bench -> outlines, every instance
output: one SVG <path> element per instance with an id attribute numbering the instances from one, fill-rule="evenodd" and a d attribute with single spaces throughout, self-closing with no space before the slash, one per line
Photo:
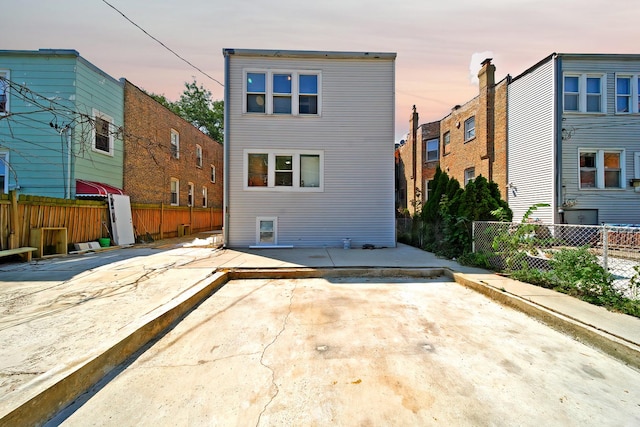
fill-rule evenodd
<path id="1" fill-rule="evenodd" d="M 32 257 L 32 253 L 38 249 L 34 247 L 20 247 L 22 248 L 17 248 L 5 250 L 0 250 L 0 257 L 15 255 L 20 255 L 25 258 L 27 262 L 31 261 Z"/>

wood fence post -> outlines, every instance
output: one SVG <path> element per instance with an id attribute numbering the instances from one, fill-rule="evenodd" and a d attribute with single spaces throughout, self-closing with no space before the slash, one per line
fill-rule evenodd
<path id="1" fill-rule="evenodd" d="M 161 202 L 160 221 L 160 240 L 163 240 L 163 232 L 164 214 L 164 204 L 165 203 Z"/>
<path id="2" fill-rule="evenodd" d="M 15 189 L 9 191 L 10 199 L 10 204 L 11 202 L 9 217 L 10 228 L 9 243 L 9 249 L 13 249 L 20 246 L 20 230 L 21 224 L 19 224 L 18 212 L 17 197 L 17 193 Z"/>

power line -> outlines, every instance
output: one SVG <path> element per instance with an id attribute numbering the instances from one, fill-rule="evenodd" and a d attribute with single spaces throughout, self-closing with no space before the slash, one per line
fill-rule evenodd
<path id="1" fill-rule="evenodd" d="M 218 80 L 208 74 L 201 69 L 190 62 L 181 56 L 158 39 L 150 34 L 136 23 L 133 21 L 122 12 L 105 0 L 102 0 L 103 2 L 117 12 L 128 21 L 140 30 L 149 37 L 158 43 L 167 50 L 184 62 L 221 86 L 224 87 L 224 85 Z"/>

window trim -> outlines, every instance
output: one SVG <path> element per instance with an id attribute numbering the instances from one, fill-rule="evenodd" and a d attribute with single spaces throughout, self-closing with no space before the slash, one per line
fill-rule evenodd
<path id="1" fill-rule="evenodd" d="M 173 206 L 178 206 L 180 205 L 179 194 L 179 179 L 171 177 L 170 182 L 170 205 Z M 175 192 L 176 196 L 175 199 L 176 201 L 174 203 L 173 198 L 173 194 L 174 194 L 172 186 L 174 182 L 176 190 Z"/>
<path id="2" fill-rule="evenodd" d="M 9 151 L 0 151 L 0 171 L 4 171 L 3 175 L 4 177 L 4 186 L 0 190 L 0 194 L 5 193 L 3 194 L 8 194 L 9 188 L 9 158 L 10 154 Z"/>
<path id="3" fill-rule="evenodd" d="M 211 164 L 210 166 L 211 168 L 210 173 L 211 171 L 210 178 L 210 182 L 215 183 L 216 181 L 216 169 L 215 165 Z"/>
<path id="4" fill-rule="evenodd" d="M 256 246 L 278 246 L 278 216 L 274 217 L 256 217 Z M 273 221 L 273 243 L 269 242 L 270 243 L 260 243 L 260 221 Z"/>
<path id="5" fill-rule="evenodd" d="M 114 133 L 113 128 L 115 127 L 114 120 L 112 117 L 94 108 L 92 109 L 93 123 L 93 128 L 91 133 L 92 137 L 92 151 L 102 154 L 110 156 L 114 156 Z M 108 136 L 109 150 L 107 151 L 100 149 L 96 146 L 97 141 L 96 138 L 96 133 L 98 132 L 97 125 L 97 119 L 103 120 L 108 123 Z"/>
<path id="6" fill-rule="evenodd" d="M 196 144 L 196 167 L 201 169 L 203 166 L 203 154 L 202 147 L 200 144 Z"/>
<path id="7" fill-rule="evenodd" d="M 598 191 L 619 190 L 624 190 L 627 188 L 626 171 L 626 153 L 624 148 L 608 148 L 578 147 L 577 166 L 577 179 L 578 189 L 584 191 L 594 190 Z M 605 177 L 604 154 L 606 153 L 618 153 L 620 157 L 620 187 L 605 187 Z M 596 187 L 583 187 L 580 176 L 581 169 L 580 162 L 581 153 L 589 153 L 587 152 L 596 153 L 596 164 L 595 168 L 596 172 Z"/>
<path id="8" fill-rule="evenodd" d="M 464 169 L 464 187 L 466 187 L 467 186 L 469 182 L 473 181 L 476 177 L 475 172 L 475 166 L 474 166 Z M 473 172 L 473 176 L 472 178 L 468 178 L 468 172 L 469 172 L 471 171 Z"/>
<path id="9" fill-rule="evenodd" d="M 468 142 L 472 140 L 476 137 L 476 131 L 475 133 L 476 126 L 475 119 L 475 115 L 473 115 L 465 120 L 464 123 L 464 143 Z M 467 124 L 471 122 L 472 120 L 473 122 L 473 127 L 468 129 Z M 469 135 L 468 134 L 472 133 L 472 135 L 467 136 Z"/>
<path id="10" fill-rule="evenodd" d="M 188 192 L 187 195 L 187 207 L 191 207 L 195 206 L 195 187 L 193 182 L 188 182 L 187 187 Z"/>
<path id="11" fill-rule="evenodd" d="M 208 203 L 208 189 L 206 186 L 202 186 L 202 192 L 201 190 L 202 196 L 202 207 L 205 208 L 207 207 Z"/>
<path id="12" fill-rule="evenodd" d="M 425 162 L 431 162 L 438 161 L 440 157 L 440 142 L 439 138 L 432 138 L 425 141 Z M 429 143 L 431 142 L 435 142 L 435 150 L 430 150 L 429 149 Z M 436 156 L 435 159 L 429 159 L 429 153 L 435 151 Z"/>
<path id="13" fill-rule="evenodd" d="M 5 107 L 3 111 L 0 111 L 0 116 L 8 115 L 11 111 L 10 100 L 10 90 L 9 83 L 7 83 L 6 90 L 5 95 L 6 93 Z M 7 81 L 10 81 L 10 70 L 8 69 L 0 69 L 0 76 L 4 77 Z"/>
<path id="14" fill-rule="evenodd" d="M 258 191 L 307 192 L 324 192 L 324 150 L 297 150 L 269 149 L 243 149 L 243 189 L 246 191 Z M 249 154 L 264 154 L 268 155 L 268 182 L 266 186 L 248 186 L 248 177 L 249 167 L 248 160 Z M 319 187 L 300 187 L 300 156 L 305 155 L 319 156 Z M 293 159 L 293 169 L 292 186 L 275 186 L 275 156 L 290 155 Z"/>
<path id="15" fill-rule="evenodd" d="M 601 115 L 607 113 L 607 77 L 606 73 L 598 72 L 563 72 L 562 85 L 563 85 L 562 92 L 562 109 L 563 113 L 572 114 L 580 114 Z M 587 78 L 600 78 L 600 90 L 599 94 L 600 98 L 600 111 L 587 111 L 587 99 L 589 95 L 587 92 Z M 577 94 L 578 98 L 578 103 L 577 110 L 567 110 L 565 107 L 565 96 L 567 95 L 565 81 L 566 77 L 578 77 L 578 90 Z M 571 92 L 568 94 L 575 94 L 575 92 Z"/>
<path id="16" fill-rule="evenodd" d="M 170 153 L 172 158 L 177 159 L 181 158 L 180 157 L 180 135 L 178 131 L 172 128 L 170 130 L 170 148 L 171 152 Z M 175 144 L 174 141 L 174 135 L 175 137 Z"/>
<path id="17" fill-rule="evenodd" d="M 263 116 L 287 117 L 291 116 L 302 117 L 322 117 L 322 72 L 319 70 L 270 69 L 252 68 L 247 68 L 243 70 L 243 87 L 242 91 L 243 95 L 242 102 L 243 114 Z M 259 73 L 265 75 L 265 112 L 253 112 L 247 111 L 247 95 L 250 94 L 247 90 L 247 73 Z M 292 80 L 291 85 L 291 113 L 278 113 L 274 112 L 273 98 L 279 94 L 274 93 L 273 75 L 282 75 L 284 74 L 291 75 Z M 313 114 L 305 114 L 299 112 L 300 106 L 300 96 L 309 94 L 300 94 L 299 81 L 300 75 L 313 75 L 317 76 L 317 113 Z"/>
<path id="18" fill-rule="evenodd" d="M 615 95 L 614 100 L 615 110 L 615 114 L 625 115 L 630 114 L 636 114 L 640 113 L 640 74 L 626 73 L 615 73 Z M 630 80 L 630 93 L 622 95 L 618 93 L 618 78 L 626 78 Z M 618 96 L 628 96 L 630 105 L 629 111 L 618 111 Z"/>

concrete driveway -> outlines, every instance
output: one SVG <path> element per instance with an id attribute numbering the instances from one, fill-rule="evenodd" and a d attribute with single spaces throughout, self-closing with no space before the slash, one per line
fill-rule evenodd
<path id="1" fill-rule="evenodd" d="M 557 332 L 519 312 L 503 306 L 444 277 L 432 279 L 408 278 L 351 278 L 231 280 L 163 336 L 53 419 L 49 425 L 235 426 L 258 425 L 350 426 L 355 425 L 532 425 L 610 425 L 623 426 L 640 425 L 640 373 L 610 357 Z"/>

